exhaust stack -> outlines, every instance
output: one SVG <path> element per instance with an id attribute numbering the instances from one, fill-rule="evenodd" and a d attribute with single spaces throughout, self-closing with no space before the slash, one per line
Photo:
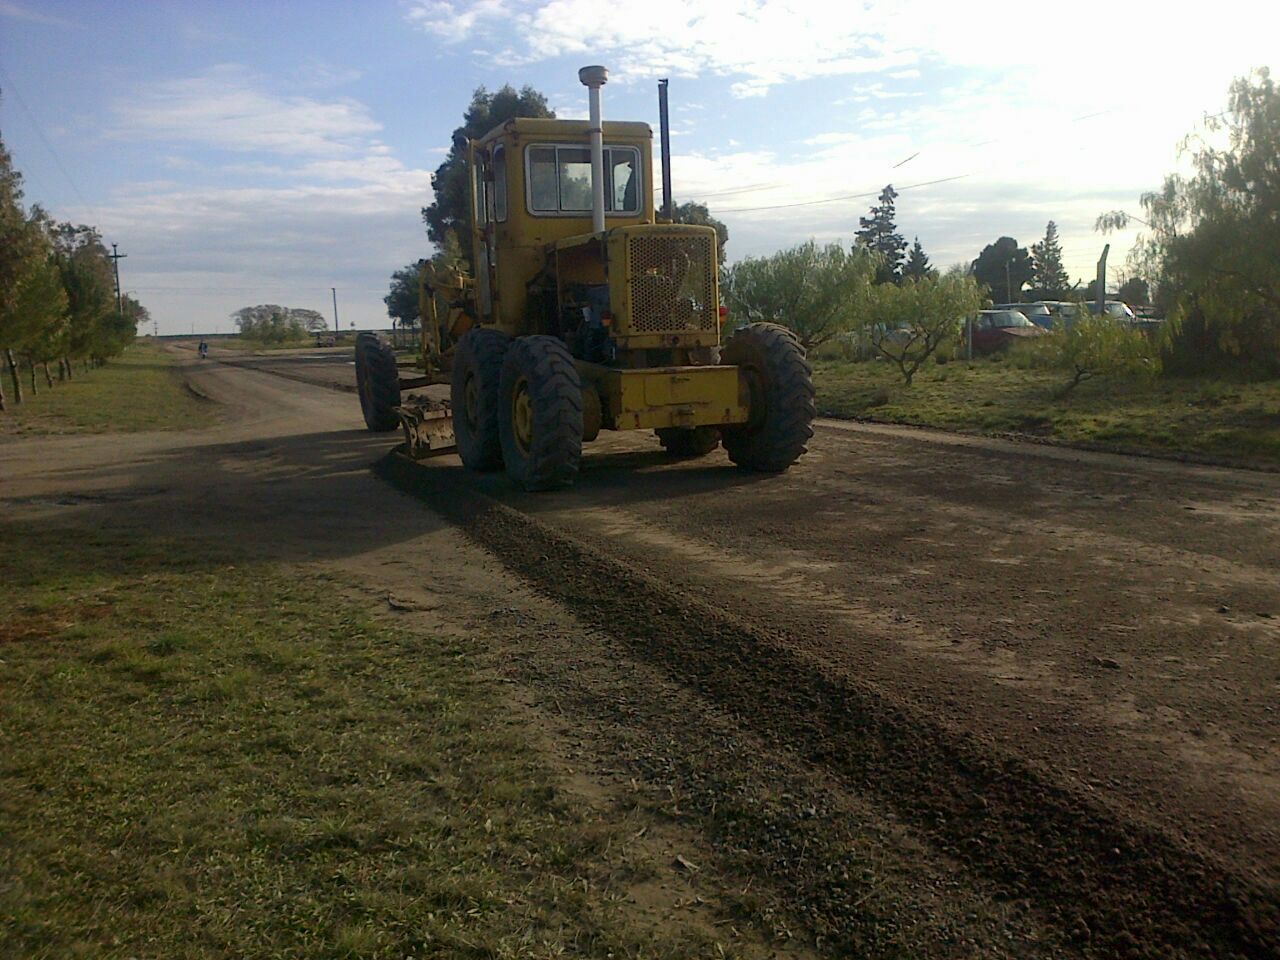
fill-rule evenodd
<path id="1" fill-rule="evenodd" d="M 604 174 L 602 125 L 600 88 L 607 82 L 608 72 L 604 66 L 595 65 L 580 68 L 579 79 L 589 90 L 589 128 L 592 196 L 592 228 L 594 233 L 603 233 L 605 229 Z"/>
<path id="2" fill-rule="evenodd" d="M 668 79 L 659 79 L 660 148 L 661 154 L 663 197 L 662 218 L 669 222 L 673 222 L 673 209 L 669 121 L 668 114 Z"/>

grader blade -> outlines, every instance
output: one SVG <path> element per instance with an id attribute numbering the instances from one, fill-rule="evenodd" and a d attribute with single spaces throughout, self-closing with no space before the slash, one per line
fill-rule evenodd
<path id="1" fill-rule="evenodd" d="M 456 446 L 451 409 L 448 401 L 411 397 L 397 409 L 405 436 L 405 452 L 411 459 L 421 459 L 456 452 Z"/>

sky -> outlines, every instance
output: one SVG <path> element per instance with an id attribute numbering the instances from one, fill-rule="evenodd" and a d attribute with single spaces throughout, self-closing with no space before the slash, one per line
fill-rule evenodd
<path id="1" fill-rule="evenodd" d="M 334 287 L 341 327 L 387 327 L 383 300 L 392 271 L 431 253 L 419 212 L 432 198 L 430 182 L 475 87 L 528 84 L 545 94 L 560 117 L 584 117 L 587 99 L 576 69 L 597 62 L 611 69 L 604 95 L 604 118 L 657 122 L 656 79 L 670 77 L 674 199 L 703 201 L 729 227 L 729 261 L 816 239 L 849 241 L 885 183 L 898 189 L 897 224 L 940 267 L 973 260 L 985 245 L 1006 234 L 1028 247 L 1057 222 L 1071 278 L 1090 278 L 1104 242 L 1113 245 L 1109 263 L 1122 269 L 1135 229 L 1104 237 L 1092 229 L 1097 214 L 1119 208 L 1140 214 L 1139 197 L 1180 165 L 1179 143 L 1224 108 L 1230 81 L 1270 62 L 1280 33 L 1280 4 L 1263 0 L 1220 0 L 1211 7 L 1121 0 L 1078 0 L 1068 5 L 923 0 L 820 2 L 757 0 L 365 0 L 359 3 L 0 0 L 0 134 L 24 177 L 28 202 L 39 202 L 58 219 L 94 224 L 120 251 L 121 286 L 149 308 L 159 333 L 230 332 L 232 311 L 267 302 L 321 310 L 332 322 Z"/>

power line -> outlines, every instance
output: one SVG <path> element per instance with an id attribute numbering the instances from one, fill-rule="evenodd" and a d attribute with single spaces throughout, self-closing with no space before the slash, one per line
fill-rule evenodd
<path id="1" fill-rule="evenodd" d="M 81 203 L 93 216 L 99 225 L 104 221 L 100 214 L 87 200 L 63 163 L 58 153 L 44 132 L 36 117 L 27 104 L 7 71 L 0 67 L 0 75 L 5 81 L 6 89 L 13 94 L 21 108 L 27 116 L 38 136 L 50 154 L 54 162 Z"/>
<path id="2" fill-rule="evenodd" d="M 750 208 L 732 208 L 719 211 L 717 213 L 732 213 L 753 212 L 809 206 L 817 205 L 878 196 L 881 191 L 873 191 L 809 201 Z M 965 179 L 972 174 L 963 174 L 894 188 L 898 193 L 928 186 Z"/>

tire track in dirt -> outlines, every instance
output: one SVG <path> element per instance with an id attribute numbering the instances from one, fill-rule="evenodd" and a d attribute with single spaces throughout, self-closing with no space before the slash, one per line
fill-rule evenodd
<path id="1" fill-rule="evenodd" d="M 1179 837 L 1133 821 L 973 735 L 963 735 L 921 705 L 894 698 L 867 684 L 835 676 L 789 649 L 786 635 L 761 629 L 498 502 L 449 474 L 426 470 L 392 454 L 375 467 L 380 476 L 423 499 L 538 590 L 705 697 L 744 718 L 764 739 L 793 752 L 893 810 L 934 846 L 965 863 L 1011 896 L 1027 898 L 1088 956 L 1145 957 L 1280 957 L 1280 899 L 1275 890 Z"/>

